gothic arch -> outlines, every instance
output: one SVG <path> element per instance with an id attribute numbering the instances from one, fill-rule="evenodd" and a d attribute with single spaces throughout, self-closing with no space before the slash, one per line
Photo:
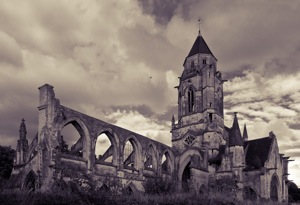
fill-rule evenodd
<path id="1" fill-rule="evenodd" d="M 147 146 L 145 150 L 145 153 L 144 168 L 147 169 L 157 170 L 158 166 L 157 153 L 157 148 L 154 143 L 150 142 Z"/>
<path id="2" fill-rule="evenodd" d="M 106 192 L 110 191 L 109 187 L 105 184 L 104 184 L 97 190 L 102 193 L 106 193 Z"/>
<path id="3" fill-rule="evenodd" d="M 127 137 L 123 143 L 124 143 L 122 147 L 121 153 L 122 153 L 123 162 L 123 166 L 127 167 L 126 166 L 128 160 L 132 160 L 134 169 L 138 170 L 141 168 L 142 160 L 141 152 L 142 148 L 140 141 L 133 135 L 131 135 Z M 125 147 L 127 142 L 130 142 L 133 147 L 133 150 L 131 154 L 129 154 L 133 156 L 128 156 L 128 159 L 124 159 L 125 157 Z M 130 158 L 132 159 L 129 159 Z"/>
<path id="4" fill-rule="evenodd" d="M 178 175 L 179 183 L 184 190 L 187 187 L 184 187 L 184 183 L 186 183 L 190 176 L 188 176 L 190 171 L 190 168 L 189 170 L 192 161 L 192 157 L 197 155 L 202 162 L 202 158 L 203 159 L 199 151 L 195 149 L 189 149 L 185 151 L 184 151 L 182 155 L 180 156 L 179 163 Z M 188 191 L 187 189 L 186 191 Z"/>
<path id="5" fill-rule="evenodd" d="M 278 201 L 279 197 L 279 186 L 280 188 L 279 183 L 278 176 L 275 174 L 274 173 L 271 179 L 270 186 L 270 199 L 273 201 Z"/>
<path id="6" fill-rule="evenodd" d="M 195 89 L 194 91 L 193 87 L 189 86 L 187 92 L 188 104 L 187 109 L 188 107 L 188 113 L 194 112 L 195 110 Z"/>
<path id="7" fill-rule="evenodd" d="M 23 184 L 23 188 L 30 190 L 33 190 L 34 192 L 36 185 L 37 175 L 35 174 L 33 170 L 31 170 L 27 175 L 25 179 Z"/>
<path id="8" fill-rule="evenodd" d="M 83 121 L 80 118 L 76 117 L 70 117 L 66 119 L 66 120 L 59 124 L 59 128 L 58 130 L 59 132 L 57 137 L 60 137 L 61 130 L 66 126 L 70 124 L 72 124 L 78 132 L 82 140 L 82 157 L 86 160 L 88 161 L 88 167 L 90 170 L 91 166 L 91 161 L 89 157 L 91 156 L 91 139 L 88 128 L 87 127 Z"/>
<path id="9" fill-rule="evenodd" d="M 162 152 L 163 153 L 160 162 L 161 160 L 162 171 L 163 175 L 164 173 L 168 174 L 172 174 L 174 170 L 174 156 L 172 152 L 168 149 L 167 149 Z M 167 163 L 168 164 L 164 165 L 162 161 L 164 155 L 166 156 Z M 166 166 L 167 167 L 162 167 L 165 166 Z"/>
<path id="10" fill-rule="evenodd" d="M 184 192 L 188 192 L 190 190 L 189 186 L 190 188 L 191 178 L 191 170 L 190 168 L 191 162 L 190 160 L 184 168 L 183 172 L 181 176 L 182 189 Z"/>
<path id="11" fill-rule="evenodd" d="M 119 155 L 118 148 L 120 144 L 119 137 L 115 134 L 111 128 L 104 128 L 97 131 L 97 133 L 98 133 L 96 137 L 93 141 L 92 147 L 92 151 L 94 154 L 96 150 L 96 143 L 98 138 L 101 134 L 105 134 L 110 141 L 111 145 L 113 151 L 112 156 L 113 157 L 112 164 L 116 166 L 118 165 L 118 161 Z"/>
<path id="12" fill-rule="evenodd" d="M 131 182 L 126 186 L 125 185 L 124 192 L 125 190 L 125 194 L 130 195 L 138 192 L 138 190 L 135 185 Z"/>

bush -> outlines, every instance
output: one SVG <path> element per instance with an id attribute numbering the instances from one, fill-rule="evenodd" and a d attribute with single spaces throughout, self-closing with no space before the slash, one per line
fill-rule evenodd
<path id="1" fill-rule="evenodd" d="M 175 191 L 175 183 L 170 180 L 170 179 L 159 177 L 153 177 L 155 178 L 151 178 L 145 179 L 147 180 L 143 183 L 144 189 L 146 194 L 164 194 L 169 193 Z"/>

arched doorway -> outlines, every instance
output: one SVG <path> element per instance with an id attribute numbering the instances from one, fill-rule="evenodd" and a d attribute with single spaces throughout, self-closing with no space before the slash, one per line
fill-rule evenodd
<path id="1" fill-rule="evenodd" d="M 271 180 L 270 189 L 270 196 L 271 200 L 276 201 L 278 201 L 278 179 L 276 175 L 273 175 Z"/>
<path id="2" fill-rule="evenodd" d="M 186 166 L 183 172 L 182 177 L 182 189 L 184 192 L 188 192 L 189 190 L 190 181 L 191 177 L 191 173 L 190 166 L 191 162 L 189 162 Z"/>
<path id="3" fill-rule="evenodd" d="M 25 189 L 34 191 L 35 190 L 36 178 L 36 173 L 35 175 L 34 171 L 31 170 L 26 177 L 24 183 L 24 187 Z"/>

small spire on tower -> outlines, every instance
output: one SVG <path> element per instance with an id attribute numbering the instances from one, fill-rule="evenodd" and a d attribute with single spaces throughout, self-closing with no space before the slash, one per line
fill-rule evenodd
<path id="1" fill-rule="evenodd" d="M 232 127 L 230 133 L 229 142 L 229 146 L 243 146 L 243 142 L 240 130 L 237 116 L 237 112 L 234 112 L 234 118 Z"/>
<path id="2" fill-rule="evenodd" d="M 243 135 L 243 139 L 244 141 L 248 141 L 248 136 L 247 132 L 246 123 L 244 125 Z"/>
<path id="3" fill-rule="evenodd" d="M 198 19 L 199 25 L 199 36 L 201 36 L 201 31 L 200 27 L 201 23 L 201 18 Z"/>
<path id="4" fill-rule="evenodd" d="M 174 127 L 175 123 L 175 118 L 173 114 L 172 118 L 172 122 L 171 120 L 172 124 L 172 127 Z"/>
<path id="5" fill-rule="evenodd" d="M 20 130 L 19 131 L 20 135 L 20 139 L 26 139 L 26 134 L 27 134 L 25 122 L 24 118 L 23 118 L 21 123 L 20 126 Z"/>

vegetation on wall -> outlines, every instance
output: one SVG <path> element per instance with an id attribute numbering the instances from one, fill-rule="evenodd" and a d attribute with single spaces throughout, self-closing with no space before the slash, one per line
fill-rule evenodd
<path id="1" fill-rule="evenodd" d="M 15 155 L 15 150 L 10 147 L 0 145 L 0 178 L 4 179 L 8 179 L 10 177 L 13 167 L 13 163 Z"/>

